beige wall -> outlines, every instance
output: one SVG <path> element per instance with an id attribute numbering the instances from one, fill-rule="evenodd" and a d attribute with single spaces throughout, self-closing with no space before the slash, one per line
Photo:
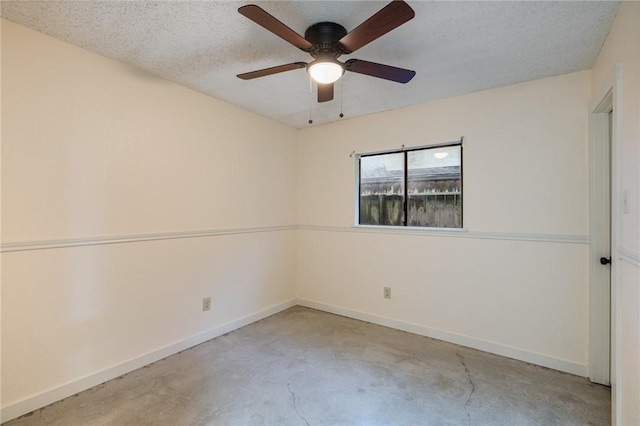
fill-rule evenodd
<path id="1" fill-rule="evenodd" d="M 619 264 L 619 283 L 614 283 L 619 303 L 616 318 L 616 339 L 618 343 L 616 350 L 617 371 L 614 375 L 614 405 L 615 422 L 622 425 L 640 424 L 640 277 L 639 273 L 640 245 L 640 24 L 640 3 L 627 1 L 621 6 L 607 39 L 592 69 L 593 103 L 598 102 L 602 94 L 610 85 L 616 63 L 621 65 L 621 94 L 619 115 L 620 119 L 620 130 L 618 134 L 620 183 L 616 189 L 620 195 L 627 190 L 630 206 L 629 213 L 621 212 L 621 223 L 619 249 L 621 256 Z"/>
<path id="2" fill-rule="evenodd" d="M 299 136 L 298 201 L 301 229 L 297 278 L 298 296 L 307 304 L 369 319 L 586 376 L 588 335 L 588 166 L 587 106 L 590 96 L 590 73 L 586 71 L 424 104 L 301 131 Z M 383 233 L 354 228 L 354 159 L 348 156 L 352 151 L 363 152 L 452 141 L 464 135 L 464 232 Z M 384 285 L 392 288 L 392 300 L 381 298 Z"/>
<path id="3" fill-rule="evenodd" d="M 437 101 L 369 116 L 301 130 L 299 138 L 298 190 L 299 224 L 306 225 L 346 226 L 354 224 L 354 158 L 349 157 L 352 151 L 364 152 L 453 141 L 464 135 L 464 228 L 475 231 L 544 234 L 585 235 L 588 231 L 587 140 L 587 105 L 590 96 L 588 71 L 484 92 Z"/>
<path id="4" fill-rule="evenodd" d="M 2 198 L 8 207 L 4 212 L 3 243 L 26 241 L 225 228 L 285 225 L 295 224 L 295 211 L 285 206 L 293 201 L 295 180 L 289 179 L 295 163 L 294 130 L 174 84 L 6 22 L 4 28 L 6 41 L 3 47 L 3 100 L 6 107 L 3 117 L 3 174 L 12 179 L 3 188 Z"/>
<path id="5" fill-rule="evenodd" d="M 198 335 L 294 300 L 295 220 L 295 130 L 169 82 L 143 74 L 128 67 L 3 20 L 2 33 L 2 247 L 28 248 L 58 240 L 72 247 L 2 252 L 2 406 L 20 409 L 37 395 L 64 396 L 65 385 L 145 356 Z M 240 233 L 180 239 L 164 239 L 169 232 L 175 235 L 240 228 Z M 212 296 L 212 311 L 201 312 L 202 297 Z M 157 241 L 131 242 L 131 236 L 160 237 Z M 104 237 L 119 244 L 101 244 Z"/>

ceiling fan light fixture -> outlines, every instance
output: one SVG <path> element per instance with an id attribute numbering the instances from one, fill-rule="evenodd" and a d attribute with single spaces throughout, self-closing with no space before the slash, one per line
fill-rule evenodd
<path id="1" fill-rule="evenodd" d="M 318 83 L 327 84 L 336 82 L 344 73 L 344 68 L 339 62 L 325 59 L 319 59 L 310 63 L 308 67 L 308 74 Z"/>
<path id="2" fill-rule="evenodd" d="M 342 54 L 351 54 L 413 18 L 416 12 L 403 0 L 393 0 L 366 20 L 349 32 L 340 24 L 327 21 L 317 22 L 306 29 L 303 37 L 271 15 L 259 6 L 254 4 L 245 5 L 238 8 L 239 13 L 295 47 L 309 54 L 314 59 L 311 63 L 297 62 L 280 65 L 241 74 L 236 74 L 238 78 L 245 80 L 268 76 L 305 67 L 311 79 L 317 82 L 317 98 L 319 103 L 334 100 L 334 84 L 347 71 L 379 78 L 403 84 L 408 82 L 416 75 L 414 71 L 378 63 L 355 59 L 350 59 L 344 63 L 337 60 Z"/>

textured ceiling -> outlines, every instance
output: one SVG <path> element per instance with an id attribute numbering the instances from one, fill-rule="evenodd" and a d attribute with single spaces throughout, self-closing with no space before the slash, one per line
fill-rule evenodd
<path id="1" fill-rule="evenodd" d="M 308 62 L 311 57 L 239 14 L 236 9 L 249 1 L 16 1 L 2 1 L 2 17 L 85 49 L 128 64 L 294 127 L 306 127 L 310 114 L 316 124 L 338 121 L 341 108 L 346 118 L 364 115 L 434 100 L 587 69 L 591 67 L 605 39 L 619 6 L 620 2 L 576 1 L 515 1 L 501 2 L 409 1 L 416 14 L 415 18 L 350 55 L 341 56 L 340 61 L 355 58 L 416 70 L 417 76 L 406 85 L 348 72 L 336 85 L 335 100 L 320 104 L 316 102 L 305 69 L 300 69 L 249 81 L 237 79 L 236 74 L 296 61 Z M 374 1 L 253 1 L 299 34 L 315 22 L 332 21 L 340 24 L 350 31 L 388 3 Z"/>

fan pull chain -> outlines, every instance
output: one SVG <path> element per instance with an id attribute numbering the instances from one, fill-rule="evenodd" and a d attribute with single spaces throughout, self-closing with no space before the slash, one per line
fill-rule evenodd
<path id="1" fill-rule="evenodd" d="M 313 82 L 310 76 L 309 79 L 309 118 L 308 122 L 310 125 L 313 124 L 312 115 L 312 108 L 313 88 Z"/>
<path id="2" fill-rule="evenodd" d="M 341 99 L 340 112 L 339 117 L 342 118 L 344 117 L 343 110 L 344 89 L 344 78 L 345 77 L 341 78 L 341 93 L 340 95 Z"/>

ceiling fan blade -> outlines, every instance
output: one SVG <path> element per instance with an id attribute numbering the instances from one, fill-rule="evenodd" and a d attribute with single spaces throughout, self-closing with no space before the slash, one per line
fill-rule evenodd
<path id="1" fill-rule="evenodd" d="M 311 43 L 271 15 L 258 6 L 256 5 L 247 5 L 239 8 L 238 12 L 249 19 L 293 45 L 304 51 L 310 51 L 313 46 Z"/>
<path id="2" fill-rule="evenodd" d="M 401 0 L 394 0 L 339 40 L 339 45 L 346 54 L 351 53 L 371 42 L 401 25 L 410 20 L 415 16 L 415 12 L 408 4 Z"/>
<path id="3" fill-rule="evenodd" d="M 334 83 L 323 84 L 319 83 L 317 85 L 318 98 L 318 102 L 322 102 L 331 101 L 334 97 Z"/>
<path id="4" fill-rule="evenodd" d="M 254 71 L 240 74 L 237 75 L 237 77 L 244 80 L 248 80 L 261 77 L 268 76 L 274 74 L 292 70 L 302 68 L 306 68 L 307 64 L 303 62 L 297 62 L 293 63 L 277 66 Z"/>
<path id="5" fill-rule="evenodd" d="M 356 73 L 363 74 L 388 80 L 400 83 L 407 83 L 415 76 L 416 72 L 411 70 L 391 66 L 357 59 L 351 59 L 345 62 L 345 69 Z"/>

